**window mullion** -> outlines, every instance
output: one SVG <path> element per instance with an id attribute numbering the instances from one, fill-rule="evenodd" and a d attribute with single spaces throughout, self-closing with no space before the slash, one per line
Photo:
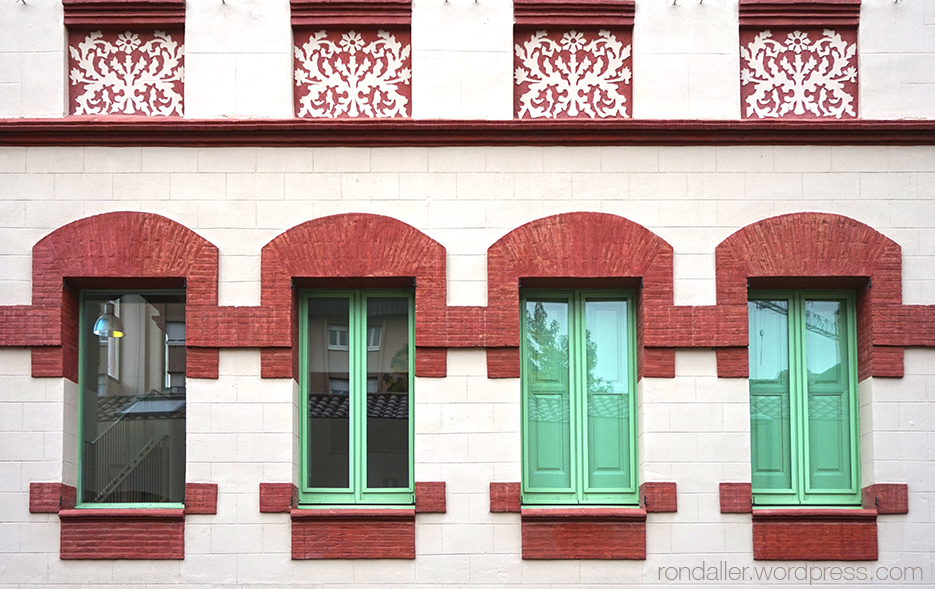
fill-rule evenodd
<path id="1" fill-rule="evenodd" d="M 805 298 L 803 293 L 797 292 L 792 295 L 789 316 L 791 330 L 794 330 L 794 346 L 790 353 L 790 369 L 795 371 L 792 389 L 790 393 L 795 405 L 793 413 L 793 442 L 795 446 L 793 453 L 793 466 L 796 496 L 800 504 L 806 502 L 805 492 L 808 467 L 808 429 L 807 411 L 808 413 L 805 318 Z"/>
<path id="2" fill-rule="evenodd" d="M 356 501 L 362 500 L 366 477 L 366 408 L 366 303 L 362 293 L 356 291 L 350 294 L 349 349 L 349 378 L 351 385 L 349 394 L 351 395 L 350 404 L 352 411 L 350 420 L 352 431 L 352 452 L 353 460 L 350 470 L 352 474 L 352 489 Z"/>
<path id="3" fill-rule="evenodd" d="M 571 392 L 572 398 L 571 406 L 574 412 L 572 417 L 573 433 L 572 471 L 575 475 L 576 490 L 575 495 L 577 501 L 583 501 L 586 489 L 586 472 L 589 468 L 587 452 L 586 409 L 586 359 L 582 356 L 586 354 L 586 346 L 582 344 L 586 337 L 586 323 L 584 313 L 584 297 L 579 291 L 572 296 L 572 325 L 573 329 L 570 334 L 569 351 L 572 388 Z"/>

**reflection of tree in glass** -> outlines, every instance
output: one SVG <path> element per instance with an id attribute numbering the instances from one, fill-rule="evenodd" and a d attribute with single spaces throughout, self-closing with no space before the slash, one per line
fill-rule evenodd
<path id="1" fill-rule="evenodd" d="M 532 313 L 527 308 L 526 327 L 527 351 L 527 360 L 533 381 L 554 380 L 566 380 L 568 376 L 568 336 L 561 333 L 562 327 L 557 320 L 550 320 L 542 302 L 536 302 Z M 590 330 L 586 330 L 587 381 L 589 394 L 611 392 L 611 386 L 595 373 L 597 366 L 597 344 L 592 340 Z"/>
<path id="2" fill-rule="evenodd" d="M 393 372 L 383 374 L 383 380 L 386 385 L 386 392 L 399 392 L 403 393 L 408 392 L 408 369 L 409 365 L 408 346 L 404 345 L 394 355 L 390 363 L 390 368 Z"/>

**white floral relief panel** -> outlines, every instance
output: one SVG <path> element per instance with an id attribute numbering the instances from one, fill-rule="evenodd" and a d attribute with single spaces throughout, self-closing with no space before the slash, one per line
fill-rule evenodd
<path id="1" fill-rule="evenodd" d="M 802 29 L 798 30 L 785 30 L 741 31 L 741 96 L 744 118 L 857 118 L 858 77 L 857 60 L 857 30 Z"/>
<path id="2" fill-rule="evenodd" d="M 295 32 L 295 112 L 298 117 L 321 118 L 385 118 L 410 116 L 411 78 L 410 31 L 322 31 Z"/>
<path id="3" fill-rule="evenodd" d="M 514 37 L 515 49 L 514 65 L 515 69 L 514 108 L 517 118 L 624 118 L 630 116 L 629 105 L 632 97 L 631 74 L 631 31 L 584 31 L 570 30 L 562 32 L 537 31 L 533 33 L 517 32 Z"/>
<path id="4" fill-rule="evenodd" d="M 184 50 L 181 34 L 169 34 L 163 31 L 115 33 L 96 31 L 88 33 L 72 33 L 69 39 L 69 113 L 77 115 L 112 115 L 183 116 Z"/>

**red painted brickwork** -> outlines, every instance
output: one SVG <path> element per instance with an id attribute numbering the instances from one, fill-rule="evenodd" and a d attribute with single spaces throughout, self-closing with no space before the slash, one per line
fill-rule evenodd
<path id="1" fill-rule="evenodd" d="M 528 560 L 593 559 L 618 559 L 641 560 L 646 559 L 646 511 L 641 509 L 543 509 L 522 509 L 522 558 Z"/>
<path id="2" fill-rule="evenodd" d="M 389 217 L 358 213 L 319 218 L 291 228 L 268 243 L 262 250 L 261 299 L 263 307 L 281 319 L 276 332 L 283 335 L 267 348 L 292 346 L 294 351 L 297 347 L 297 321 L 293 291 L 293 279 L 340 279 L 410 277 L 415 279 L 416 346 L 432 348 L 446 347 L 448 343 L 446 295 L 446 252 L 443 246 L 411 226 Z M 282 374 L 286 372 L 286 355 L 267 352 L 261 356 L 264 374 Z M 427 364 L 417 364 L 417 377 L 421 366 L 437 377 L 437 359 Z M 293 352 L 289 372 L 293 377 L 297 376 L 297 358 Z"/>
<path id="3" fill-rule="evenodd" d="M 858 300 L 858 367 L 860 380 L 873 376 L 902 376 L 902 348 L 887 347 L 878 342 L 892 341 L 899 322 L 887 322 L 894 306 L 901 307 L 901 247 L 869 226 L 843 216 L 823 213 L 795 213 L 765 219 L 737 231 L 716 247 L 717 310 L 722 316 L 722 332 L 716 347 L 743 348 L 748 344 L 746 308 L 748 280 L 753 288 L 777 288 L 784 284 L 786 288 L 856 288 Z M 746 354 L 736 351 L 718 354 L 719 376 L 746 376 L 748 371 Z"/>
<path id="4" fill-rule="evenodd" d="M 411 22 L 411 0 L 290 0 L 291 14 L 291 22 L 293 26 L 331 27 L 338 26 L 375 26 L 402 25 L 409 26 Z"/>
<path id="5" fill-rule="evenodd" d="M 292 511 L 292 560 L 321 559 L 415 559 L 415 509 L 304 509 Z"/>
<path id="6" fill-rule="evenodd" d="M 490 511 L 493 513 L 521 513 L 521 483 L 513 483 L 491 482 L 489 486 L 490 504 Z"/>
<path id="7" fill-rule="evenodd" d="M 665 326 L 657 326 L 654 319 L 661 314 L 668 314 L 673 302 L 672 248 L 664 240 L 640 225 L 619 216 L 590 212 L 578 212 L 550 216 L 530 222 L 508 233 L 488 249 L 488 305 L 486 312 L 487 333 L 483 344 L 488 348 L 519 348 L 519 283 L 522 278 L 527 285 L 554 287 L 599 287 L 638 288 L 642 279 L 637 306 L 637 328 L 640 347 L 669 347 L 671 342 L 665 336 Z M 519 354 L 499 349 L 488 361 L 488 367 L 498 370 L 494 377 L 519 373 Z M 637 351 L 642 370 L 654 371 L 655 367 L 647 365 L 641 349 Z"/>
<path id="8" fill-rule="evenodd" d="M 430 377 L 441 378 L 447 376 L 447 348 L 441 347 L 417 347 L 415 354 L 415 367 L 416 375 L 422 377 Z"/>
<path id="9" fill-rule="evenodd" d="M 864 509 L 874 509 L 879 514 L 908 514 L 908 485 L 904 483 L 878 483 L 862 488 L 862 504 Z"/>
<path id="10" fill-rule="evenodd" d="M 446 482 L 415 482 L 415 513 L 446 513 Z"/>
<path id="11" fill-rule="evenodd" d="M 847 561 L 864 560 L 878 560 L 876 510 L 834 509 L 779 509 L 774 510 L 754 510 L 753 515 L 753 548 L 755 560 L 843 560 Z"/>
<path id="12" fill-rule="evenodd" d="M 29 513 L 58 513 L 61 509 L 74 509 L 76 500 L 76 491 L 75 487 L 61 483 L 42 483 L 34 482 L 30 483 L 29 508 Z"/>
<path id="13" fill-rule="evenodd" d="M 599 0 L 550 0 L 546 1 L 526 0 L 514 0 L 514 22 L 517 27 L 533 28 L 537 27 L 574 28 L 586 27 L 595 28 L 632 27 L 634 23 L 635 0 L 621 0 L 610 2 Z"/>
<path id="14" fill-rule="evenodd" d="M 721 513 L 752 513 L 752 483 L 729 483 L 723 482 L 719 484 L 720 510 Z"/>
<path id="15" fill-rule="evenodd" d="M 152 509 L 148 510 L 128 509 L 73 509 L 58 512 L 61 523 L 61 559 L 108 560 L 122 559 L 147 560 L 184 559 L 184 511 L 180 509 Z"/>
<path id="16" fill-rule="evenodd" d="M 739 18 L 741 27 L 804 27 L 809 26 L 813 27 L 858 26 L 861 0 L 740 0 L 739 9 Z"/>
<path id="17" fill-rule="evenodd" d="M 96 27 L 95 30 L 105 27 L 149 26 L 149 27 L 184 26 L 185 20 L 185 0 L 62 0 L 65 25 L 69 27 Z"/>
<path id="18" fill-rule="evenodd" d="M 185 514 L 213 515 L 217 513 L 218 485 L 214 483 L 186 483 L 185 490 Z"/>
<path id="19" fill-rule="evenodd" d="M 78 313 L 77 294 L 79 288 L 107 288 L 176 287 L 187 284 L 187 329 L 198 329 L 200 317 L 189 312 L 192 307 L 217 304 L 217 248 L 186 227 L 159 215 L 135 212 L 115 212 L 85 218 L 65 225 L 40 240 L 33 248 L 33 311 L 50 322 L 39 327 L 42 337 L 35 343 L 26 331 L 19 345 L 33 346 L 33 376 L 64 377 L 77 382 Z M 14 328 L 3 326 L 0 342 L 9 342 Z M 204 370 L 204 362 L 195 362 L 194 367 Z"/>
<path id="20" fill-rule="evenodd" d="M 654 512 L 677 512 L 677 484 L 674 482 L 645 482 L 639 486 L 640 505 L 649 513 Z"/>
<path id="21" fill-rule="evenodd" d="M 294 507 L 298 505 L 298 489 L 293 483 L 259 483 L 259 501 L 260 512 L 265 513 L 289 513 Z"/>

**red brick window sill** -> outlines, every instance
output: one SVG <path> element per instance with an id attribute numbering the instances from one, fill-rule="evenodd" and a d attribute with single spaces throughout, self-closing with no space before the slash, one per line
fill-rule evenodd
<path id="1" fill-rule="evenodd" d="M 613 559 L 642 560 L 646 558 L 646 510 L 639 508 L 523 508 L 521 512 L 522 526 L 522 558 L 528 560 L 579 559 L 594 559 L 609 560 Z"/>
<path id="2" fill-rule="evenodd" d="M 120 559 L 145 560 L 180 560 L 184 558 L 184 533 L 185 509 L 67 509 L 59 512 L 61 523 L 61 559 L 109 560 Z"/>
<path id="3" fill-rule="evenodd" d="M 878 559 L 877 528 L 877 511 L 873 509 L 754 509 L 753 514 L 753 551 L 755 560 L 812 560 L 872 561 Z"/>
<path id="4" fill-rule="evenodd" d="M 292 560 L 327 559 L 415 559 L 415 509 L 349 508 L 345 509 L 294 509 L 290 511 L 292 522 Z"/>

